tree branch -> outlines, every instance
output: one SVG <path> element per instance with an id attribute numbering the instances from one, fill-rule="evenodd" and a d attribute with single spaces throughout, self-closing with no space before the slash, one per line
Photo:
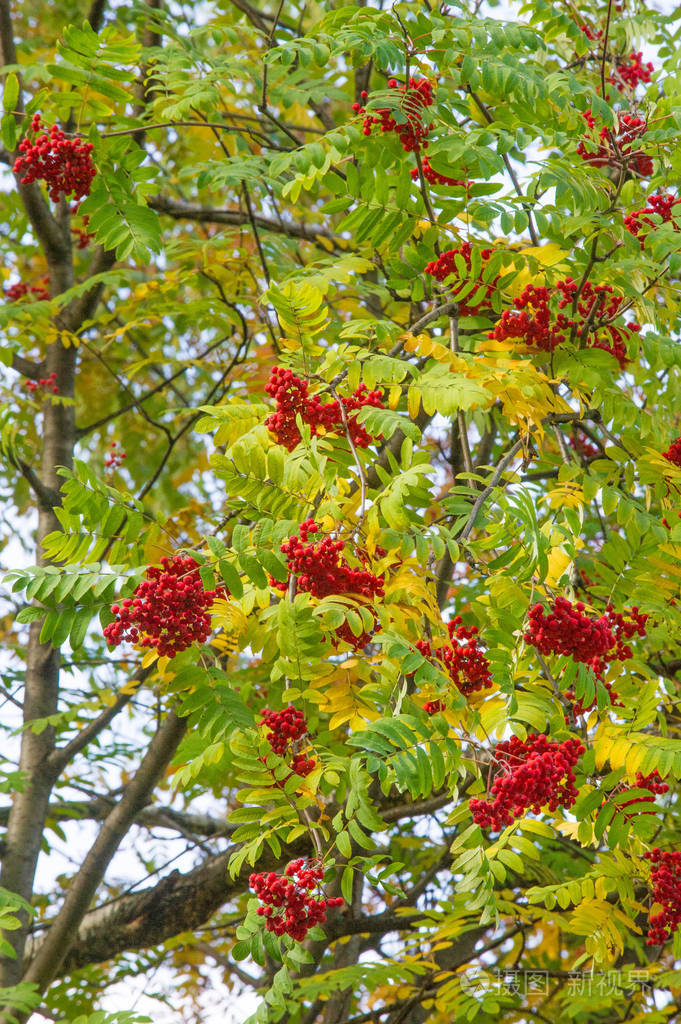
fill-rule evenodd
<path id="1" fill-rule="evenodd" d="M 162 195 L 149 198 L 149 206 L 158 212 L 180 220 L 186 219 L 202 223 L 221 223 L 239 227 L 252 224 L 246 211 L 205 207 L 174 199 Z M 335 237 L 328 229 L 299 223 L 285 222 L 254 213 L 253 218 L 255 223 L 260 230 L 293 236 L 308 241 L 314 242 L 321 237 L 335 242 Z"/>
<path id="2" fill-rule="evenodd" d="M 44 991 L 58 974 L 62 965 L 75 941 L 78 929 L 112 858 L 139 811 L 143 808 L 164 772 L 186 731 L 188 719 L 179 717 L 171 711 L 154 737 L 133 779 L 126 788 L 120 801 L 109 814 L 69 888 L 64 902 L 24 976 L 24 981 L 35 983 L 40 991 Z M 26 1019 L 25 1015 L 19 1017 L 20 1022 Z"/>

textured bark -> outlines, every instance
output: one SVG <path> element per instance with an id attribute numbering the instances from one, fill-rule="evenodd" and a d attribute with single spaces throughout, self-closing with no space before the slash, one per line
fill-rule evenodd
<path id="1" fill-rule="evenodd" d="M 248 887 L 248 877 L 255 868 L 245 863 L 234 879 L 228 873 L 228 860 L 238 847 L 233 848 L 205 861 L 195 869 L 184 874 L 175 871 L 154 886 L 127 896 L 86 913 L 59 968 L 60 976 L 94 963 L 101 963 L 123 952 L 150 948 L 184 931 L 190 931 L 205 923 L 226 901 L 241 894 Z M 257 871 L 280 870 L 282 859 L 313 855 L 310 841 L 303 836 L 300 841 L 293 844 L 277 859 L 268 847 L 258 861 Z M 41 938 L 27 948 L 27 957 L 40 958 L 45 940 Z M 33 977 L 33 960 L 28 967 L 27 978 Z"/>
<path id="2" fill-rule="evenodd" d="M 171 711 L 153 739 L 134 777 L 127 787 L 122 798 L 105 820 L 97 837 L 70 886 L 62 907 L 24 976 L 25 981 L 35 983 L 42 993 L 57 975 L 75 937 L 77 930 L 114 855 L 137 814 L 149 799 L 155 787 L 163 775 L 186 730 L 188 720 L 179 718 Z"/>
<path id="3" fill-rule="evenodd" d="M 50 762 L 55 746 L 54 728 L 48 727 L 38 735 L 25 728 L 22 734 L 19 764 L 27 779 L 24 790 L 15 794 L 9 815 L 0 874 L 0 886 L 30 901 L 52 787 L 58 775 L 58 766 Z M 43 408 L 42 452 L 39 473 L 27 466 L 23 471 L 38 493 L 37 563 L 45 564 L 41 543 L 47 534 L 59 528 L 52 502 L 45 499 L 45 495 L 58 495 L 62 481 L 56 469 L 72 466 L 75 437 L 74 408 L 71 404 L 46 401 Z M 51 296 L 60 295 L 74 284 L 68 203 L 62 199 L 55 218 L 38 184 L 24 185 L 17 181 L 18 192 L 48 264 Z M 27 651 L 23 713 L 24 727 L 34 720 L 54 714 L 58 707 L 60 652 L 39 641 L 41 623 L 32 623 Z M 58 339 L 49 346 L 39 372 L 47 374 L 54 372 L 61 397 L 73 398 L 77 355 L 74 347 L 65 348 Z M 29 921 L 22 915 L 22 926 L 7 936 L 17 956 L 0 958 L 0 986 L 11 986 L 22 978 L 22 958 Z M 55 323 L 56 328 L 74 331 L 94 311 L 101 295 L 101 286 L 96 286 L 64 309 Z M 9 0 L 0 0 L 0 41 L 3 63 L 16 63 L 17 56 L 13 38 Z M 98 272 L 112 265 L 114 256 L 100 250 L 93 260 L 92 272 Z M 16 107 L 23 109 L 21 96 Z"/>
<path id="4" fill-rule="evenodd" d="M 149 199 L 149 207 L 178 220 L 188 220 L 204 223 L 221 223 L 236 226 L 249 226 L 251 222 L 246 212 L 235 209 L 226 209 L 205 207 L 160 195 Z M 320 237 L 333 240 L 333 235 L 324 227 L 279 220 L 256 213 L 254 215 L 255 226 L 260 230 L 287 235 L 305 240 L 314 241 Z"/>

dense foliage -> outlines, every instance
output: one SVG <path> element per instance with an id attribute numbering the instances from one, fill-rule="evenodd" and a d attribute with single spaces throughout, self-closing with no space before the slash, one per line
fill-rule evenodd
<path id="1" fill-rule="evenodd" d="M 156 1020 L 254 1019 L 297 1024 L 674 1021 L 681 1010 L 681 821 L 677 812 L 681 759 L 678 673 L 681 669 L 681 350 L 679 346 L 681 19 L 636 0 L 575 5 L 538 0 L 504 13 L 479 1 L 334 4 L 80 0 L 0 2 L 3 96 L 2 417 L 0 427 L 4 593 L 0 767 L 0 1023 L 41 1019 L 94 1024 Z"/>

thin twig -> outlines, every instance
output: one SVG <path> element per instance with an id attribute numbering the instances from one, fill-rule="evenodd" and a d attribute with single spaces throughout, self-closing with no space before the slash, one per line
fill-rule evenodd
<path id="1" fill-rule="evenodd" d="M 528 217 L 528 227 L 533 245 L 538 247 L 539 243 L 539 238 L 534 221 L 534 215 L 531 207 L 526 201 L 518 179 L 513 169 L 507 154 L 503 153 L 502 159 L 513 184 L 516 193 L 522 201 L 522 205 Z M 469 86 L 468 91 L 489 124 L 493 123 L 494 119 L 486 105 Z"/>
<path id="2" fill-rule="evenodd" d="M 354 443 L 350 434 L 347 414 L 344 403 L 338 396 L 335 389 L 331 388 L 330 392 L 334 398 L 338 403 L 341 414 L 345 436 L 349 444 L 358 473 L 360 481 L 360 491 L 361 495 L 359 516 L 357 526 L 357 530 L 364 519 L 366 508 L 367 484 L 365 474 Z"/>

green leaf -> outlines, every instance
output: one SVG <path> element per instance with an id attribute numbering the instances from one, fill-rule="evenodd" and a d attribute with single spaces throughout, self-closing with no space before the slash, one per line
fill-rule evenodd
<path id="1" fill-rule="evenodd" d="M 16 111 L 19 97 L 19 83 L 16 73 L 10 72 L 5 79 L 3 93 L 3 109 L 7 112 L 12 112 Z"/>

